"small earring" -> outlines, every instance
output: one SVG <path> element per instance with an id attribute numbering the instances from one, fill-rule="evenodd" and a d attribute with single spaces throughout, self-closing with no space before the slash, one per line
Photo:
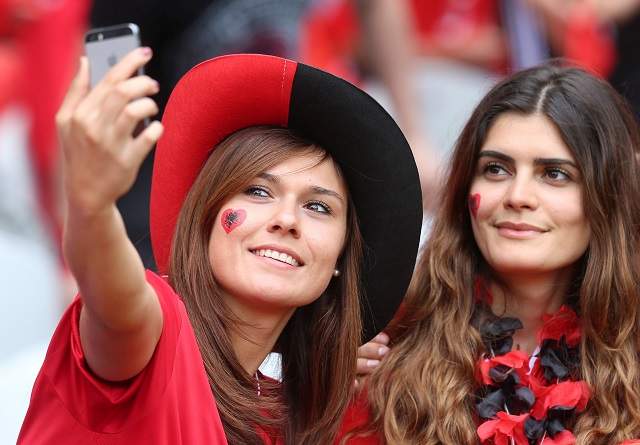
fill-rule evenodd
<path id="1" fill-rule="evenodd" d="M 339 277 L 341 275 L 341 271 L 337 269 L 334 269 L 333 273 L 333 277 Z"/>

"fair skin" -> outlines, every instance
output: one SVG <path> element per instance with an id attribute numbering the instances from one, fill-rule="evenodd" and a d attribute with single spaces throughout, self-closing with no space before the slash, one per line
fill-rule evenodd
<path id="1" fill-rule="evenodd" d="M 163 319 L 157 296 L 146 280 L 143 264 L 127 234 L 115 201 L 132 186 L 143 160 L 162 134 L 162 125 L 156 120 L 135 138 L 132 133 L 140 121 L 156 114 L 158 109 L 154 101 L 146 96 L 159 92 L 158 83 L 146 76 L 130 77 L 152 57 L 148 47 L 128 53 L 92 90 L 89 85 L 89 67 L 85 57 L 56 118 L 61 146 L 64 154 L 65 190 L 68 203 L 64 231 L 64 252 L 71 271 L 77 281 L 83 304 L 80 317 L 80 337 L 87 364 L 96 375 L 111 382 L 125 380 L 138 374 L 150 360 L 161 334 Z M 270 350 L 295 307 L 309 303 L 320 295 L 330 280 L 344 241 L 346 230 L 346 189 L 331 159 L 318 164 L 318 159 L 300 156 L 281 163 L 267 173 L 279 184 L 265 183 L 270 191 L 268 199 L 255 191 L 232 196 L 222 209 L 241 207 L 248 213 L 244 222 L 227 233 L 222 228 L 219 214 L 211 235 L 210 255 L 214 275 L 220 279 L 227 303 L 242 323 L 237 333 L 232 333 L 232 340 L 241 365 L 252 374 Z M 303 264 L 293 270 L 279 261 L 251 255 L 242 249 L 266 244 L 291 249 Z M 316 201 L 320 201 L 332 209 L 330 217 Z M 295 285 L 287 290 L 286 279 L 295 280 Z M 335 194 L 326 197 L 327 190 Z"/>
<path id="2" fill-rule="evenodd" d="M 497 278 L 490 286 L 494 297 L 492 307 L 494 313 L 519 318 L 525 327 L 514 334 L 515 347 L 531 354 L 537 346 L 536 335 L 542 325 L 542 314 L 556 312 L 563 303 L 575 263 L 586 252 L 592 232 L 583 208 L 581 177 L 574 157 L 563 141 L 558 130 L 548 118 L 540 114 L 526 115 L 504 112 L 493 124 L 480 151 L 476 173 L 471 185 L 470 196 L 479 195 L 479 203 L 476 211 L 470 211 L 474 237 L 483 257 Z M 367 351 L 374 350 L 376 346 L 369 346 Z"/>
<path id="3" fill-rule="evenodd" d="M 247 321 L 231 332 L 232 342 L 237 355 L 247 372 L 253 373 L 273 347 L 278 337 L 296 308 L 313 302 L 328 286 L 345 241 L 347 220 L 347 190 L 331 158 L 320 160 L 317 154 L 306 154 L 290 158 L 253 179 L 246 188 L 223 204 L 214 224 L 209 245 L 210 262 L 216 280 L 224 291 L 225 303 L 240 320 Z M 226 209 L 243 209 L 247 217 L 227 234 L 220 222 Z"/>

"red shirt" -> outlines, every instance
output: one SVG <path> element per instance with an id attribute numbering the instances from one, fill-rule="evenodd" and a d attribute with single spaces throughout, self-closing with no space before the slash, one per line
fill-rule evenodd
<path id="1" fill-rule="evenodd" d="M 370 418 L 370 412 L 366 392 L 363 391 L 351 402 L 346 411 L 334 445 L 341 445 L 342 438 L 350 432 L 362 427 L 366 427 Z M 385 442 L 376 434 L 361 436 L 355 434 L 344 444 L 351 445 L 381 445 Z"/>
<path id="2" fill-rule="evenodd" d="M 123 383 L 106 382 L 95 376 L 86 365 L 80 341 L 78 322 L 82 303 L 78 298 L 66 312 L 52 338 L 44 363 L 35 383 L 29 408 L 18 439 L 18 445 L 76 444 L 125 445 L 142 444 L 169 445 L 228 444 L 225 435 L 213 395 L 210 388 L 199 349 L 183 303 L 169 285 L 161 278 L 151 272 L 147 272 L 147 280 L 154 287 L 163 311 L 163 330 L 152 359 L 140 374 Z"/>

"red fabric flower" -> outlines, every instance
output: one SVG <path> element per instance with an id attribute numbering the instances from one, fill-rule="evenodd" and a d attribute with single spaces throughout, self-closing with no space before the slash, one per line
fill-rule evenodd
<path id="1" fill-rule="evenodd" d="M 575 445 L 576 441 L 575 437 L 569 430 L 564 430 L 557 434 L 553 437 L 547 436 L 543 439 L 540 445 Z"/>
<path id="2" fill-rule="evenodd" d="M 532 388 L 536 397 L 536 401 L 532 409 L 531 413 L 535 419 L 543 419 L 549 409 L 559 407 L 570 408 L 574 408 L 578 413 L 584 411 L 590 396 L 590 391 L 588 385 L 583 381 L 565 381 L 560 383 L 545 387 Z"/>
<path id="3" fill-rule="evenodd" d="M 579 344 L 581 336 L 581 328 L 579 320 L 575 312 L 564 304 L 554 315 L 548 314 L 543 315 L 544 324 L 538 334 L 538 343 L 541 344 L 546 340 L 552 340 L 559 341 L 563 335 L 568 346 L 573 347 Z"/>
<path id="4" fill-rule="evenodd" d="M 486 385 L 495 385 L 495 383 L 490 376 L 490 370 L 499 365 L 503 365 L 514 370 L 520 378 L 520 384 L 526 385 L 528 380 L 529 366 L 529 358 L 523 351 L 515 350 L 502 355 L 491 358 L 481 358 L 478 364 L 478 368 L 480 371 L 479 380 Z"/>
<path id="5" fill-rule="evenodd" d="M 494 445 L 512 445 L 509 439 L 513 439 L 516 445 L 528 445 L 528 441 L 524 433 L 524 423 L 529 414 L 516 416 L 510 415 L 504 412 L 497 412 L 497 420 L 490 420 L 483 423 L 477 428 L 477 433 L 482 443 L 491 443 Z"/>

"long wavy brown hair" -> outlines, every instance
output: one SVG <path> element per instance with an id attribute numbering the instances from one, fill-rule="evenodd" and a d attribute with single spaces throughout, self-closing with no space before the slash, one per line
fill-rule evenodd
<path id="1" fill-rule="evenodd" d="M 330 156 L 323 149 L 283 128 L 253 127 L 235 132 L 218 145 L 208 159 L 188 195 L 180 214 L 173 242 L 169 272 L 171 283 L 183 299 L 198 342 L 211 388 L 230 444 L 262 444 L 257 428 L 270 435 L 283 437 L 287 444 L 327 444 L 332 442 L 345 407 L 354 377 L 356 353 L 361 333 L 359 302 L 359 270 L 362 247 L 362 241 L 353 204 L 349 198 L 346 241 L 339 261 L 340 277 L 333 279 L 324 293 L 311 304 L 297 309 L 276 342 L 276 351 L 282 354 L 282 383 L 261 381 L 261 395 L 257 395 L 255 378 L 245 372 L 234 353 L 229 336 L 230 329 L 245 321 L 237 319 L 224 304 L 220 288 L 214 278 L 208 255 L 208 242 L 215 218 L 224 202 L 244 189 L 252 178 L 294 155 L 305 154 L 318 155 L 318 163 Z"/>
<path id="2" fill-rule="evenodd" d="M 371 427 L 390 444 L 478 444 L 476 430 L 474 365 L 484 350 L 478 331 L 470 324 L 475 305 L 472 296 L 474 278 L 487 267 L 477 246 L 472 232 L 467 200 L 480 149 L 491 126 L 502 113 L 515 112 L 524 115 L 542 113 L 554 123 L 577 161 L 582 176 L 584 211 L 591 225 L 592 236 L 587 250 L 576 266 L 576 306 L 582 322 L 581 363 L 582 378 L 591 386 L 592 394 L 587 410 L 579 416 L 573 430 L 579 445 L 617 444 L 640 434 L 640 297 L 638 287 L 640 280 L 640 209 L 639 168 L 635 157 L 640 144 L 636 124 L 623 99 L 606 83 L 579 69 L 560 66 L 557 62 L 518 73 L 496 85 L 478 105 L 460 136 L 453 154 L 442 203 L 429 240 L 422 255 L 401 316 L 396 320 L 391 351 L 369 381 L 367 394 L 371 410 Z"/>

